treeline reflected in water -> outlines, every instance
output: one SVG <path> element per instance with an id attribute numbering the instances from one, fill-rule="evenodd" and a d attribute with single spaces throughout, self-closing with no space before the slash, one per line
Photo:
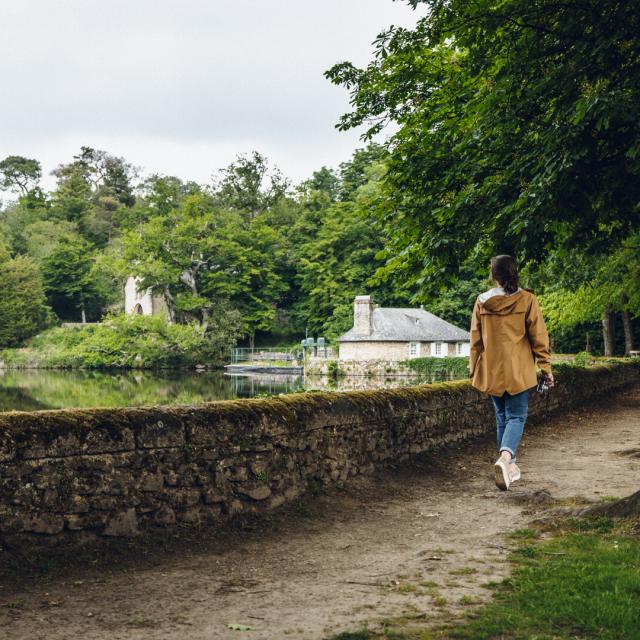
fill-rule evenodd
<path id="1" fill-rule="evenodd" d="M 345 390 L 409 386 L 430 381 L 418 378 L 384 378 L 346 377 L 335 379 L 315 377 L 304 380 L 302 376 L 266 374 L 231 376 L 219 371 L 197 373 L 189 371 L 163 371 L 159 372 L 139 371 L 110 372 L 43 370 L 0 370 L 0 412 L 16 410 L 23 411 L 86 407 L 114 407 L 174 404 L 194 404 L 216 400 L 265 396 L 309 390 Z"/>

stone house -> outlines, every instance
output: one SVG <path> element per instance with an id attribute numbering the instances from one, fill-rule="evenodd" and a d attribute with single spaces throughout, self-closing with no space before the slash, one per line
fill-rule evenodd
<path id="1" fill-rule="evenodd" d="M 139 289 L 140 278 L 131 276 L 127 279 L 124 289 L 124 303 L 125 313 L 137 315 L 158 315 L 168 317 L 168 309 L 165 301 L 162 296 L 154 296 L 150 289 L 144 290 Z"/>
<path id="2" fill-rule="evenodd" d="M 339 360 L 370 360 L 399 361 L 420 357 L 433 357 L 470 356 L 470 335 L 468 331 L 461 329 L 421 308 L 416 309 L 402 308 L 385 308 L 375 307 L 369 294 L 355 297 L 354 306 L 354 327 L 339 338 Z"/>

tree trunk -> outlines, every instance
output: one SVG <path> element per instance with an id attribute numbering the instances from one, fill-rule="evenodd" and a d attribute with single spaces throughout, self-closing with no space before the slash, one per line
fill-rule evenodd
<path id="1" fill-rule="evenodd" d="M 603 313 L 602 320 L 604 351 L 604 357 L 612 357 L 614 354 L 614 313 L 608 310 Z"/>
<path id="2" fill-rule="evenodd" d="M 82 324 L 86 324 L 87 320 L 86 319 L 86 313 L 84 305 L 84 303 L 81 307 L 81 320 Z"/>
<path id="3" fill-rule="evenodd" d="M 586 516 L 605 516 L 615 518 L 621 518 L 636 517 L 640 515 L 640 491 L 629 496 L 611 503 L 598 504 L 583 510 L 577 515 Z"/>
<path id="4" fill-rule="evenodd" d="M 163 295 L 167 309 L 168 320 L 169 324 L 175 324 L 175 301 L 172 295 L 168 286 L 164 286 L 164 290 Z"/>
<path id="5" fill-rule="evenodd" d="M 634 339 L 633 332 L 630 315 L 628 310 L 624 310 L 622 313 L 622 317 L 624 333 L 625 343 L 625 356 L 628 356 L 630 352 L 634 350 Z"/>

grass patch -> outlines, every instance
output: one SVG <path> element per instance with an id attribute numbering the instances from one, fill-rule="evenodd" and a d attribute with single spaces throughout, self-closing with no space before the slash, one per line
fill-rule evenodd
<path id="1" fill-rule="evenodd" d="M 514 566 L 511 577 L 499 583 L 493 582 L 483 585 L 493 590 L 494 596 L 491 602 L 469 612 L 466 621 L 432 628 L 401 627 L 396 620 L 393 633 L 407 640 L 483 640 L 491 639 L 526 640 L 640 640 L 640 539 L 628 522 L 615 522 L 608 518 L 572 519 L 560 523 L 554 538 L 541 540 L 536 531 L 522 530 L 511 536 L 516 546 L 510 558 Z M 388 638 L 388 629 L 378 632 L 367 631 L 367 635 L 352 637 L 370 640 Z M 446 600 L 433 588 L 434 606 L 445 606 Z M 477 604 L 478 600 L 471 596 L 463 596 L 459 604 L 468 605 Z"/>
<path id="2" fill-rule="evenodd" d="M 397 591 L 402 594 L 416 593 L 417 589 L 416 585 L 409 583 L 405 583 L 403 584 L 402 584 L 397 587 Z"/>
<path id="3" fill-rule="evenodd" d="M 569 521 L 564 533 L 558 537 L 531 545 L 532 536 L 523 535 L 521 545 L 513 552 L 512 559 L 516 564 L 512 577 L 497 585 L 494 600 L 476 613 L 477 617 L 459 627 L 450 628 L 432 637 L 471 640 L 499 637 L 509 628 L 509 639 L 546 638 L 550 639 L 589 638 L 608 640 L 640 640 L 640 540 L 617 529 L 610 519 L 598 518 L 593 520 Z"/>
<path id="4" fill-rule="evenodd" d="M 452 575 L 460 576 L 465 575 L 471 575 L 477 573 L 477 569 L 476 569 L 472 567 L 466 566 L 458 569 L 454 569 L 449 572 L 451 576 Z"/>

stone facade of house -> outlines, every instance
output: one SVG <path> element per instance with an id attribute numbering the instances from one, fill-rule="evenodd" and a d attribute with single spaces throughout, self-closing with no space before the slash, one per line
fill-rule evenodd
<path id="1" fill-rule="evenodd" d="M 370 296 L 356 296 L 354 303 L 354 324 L 352 329 L 339 338 L 339 360 L 355 360 L 362 361 L 381 360 L 398 362 L 413 358 L 424 357 L 468 357 L 470 345 L 469 333 L 422 309 L 375 308 Z"/>
<path id="2" fill-rule="evenodd" d="M 162 296 L 154 296 L 150 289 L 144 290 L 139 289 L 140 279 L 132 276 L 127 279 L 125 285 L 124 294 L 124 301 L 125 313 L 129 314 L 151 316 L 161 316 L 168 317 L 168 311 L 166 303 Z"/>

